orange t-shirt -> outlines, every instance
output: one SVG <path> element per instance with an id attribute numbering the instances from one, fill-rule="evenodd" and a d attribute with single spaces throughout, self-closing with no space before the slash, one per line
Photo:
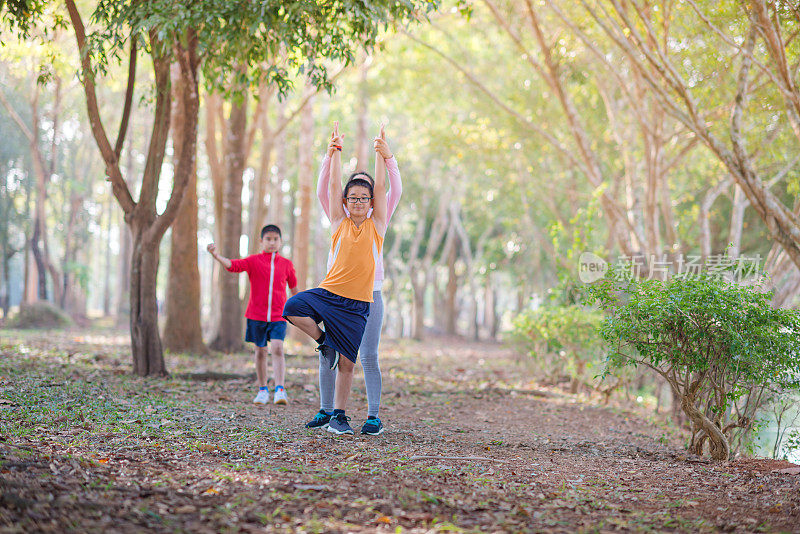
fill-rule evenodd
<path id="1" fill-rule="evenodd" d="M 374 302 L 372 298 L 376 264 L 380 256 L 384 239 L 377 230 L 372 218 L 367 218 L 360 226 L 356 226 L 350 217 L 346 217 L 342 221 L 332 237 L 331 254 L 333 258 L 333 263 L 326 276 L 319 286 L 337 295 L 359 301 Z"/>

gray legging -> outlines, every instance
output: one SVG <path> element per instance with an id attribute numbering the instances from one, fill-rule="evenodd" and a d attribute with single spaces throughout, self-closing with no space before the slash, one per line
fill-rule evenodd
<path id="1" fill-rule="evenodd" d="M 378 417 L 382 386 L 381 372 L 378 360 L 378 351 L 384 312 L 381 291 L 373 291 L 373 302 L 370 306 L 370 311 L 359 349 L 359 354 L 364 374 L 368 403 L 368 417 Z M 320 354 L 319 376 L 320 398 L 320 408 L 328 412 L 333 411 L 335 390 L 336 370 L 331 370 Z"/>

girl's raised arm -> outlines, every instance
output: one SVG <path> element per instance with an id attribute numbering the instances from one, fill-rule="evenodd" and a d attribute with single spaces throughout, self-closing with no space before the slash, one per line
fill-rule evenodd
<path id="1" fill-rule="evenodd" d="M 332 156 L 341 146 L 340 142 L 334 140 L 334 133 L 332 133 L 328 145 L 325 156 L 322 161 L 317 186 L 317 196 L 324 213 L 331 220 L 329 198 L 328 199 L 329 192 L 330 170 Z"/>
<path id="2" fill-rule="evenodd" d="M 322 161 L 317 184 L 317 197 L 325 215 L 330 219 L 329 201 L 328 194 L 330 175 L 330 167 L 331 159 L 329 153 L 326 154 Z"/>
<path id="3" fill-rule="evenodd" d="M 341 165 L 341 152 L 342 140 L 344 136 L 339 134 L 338 129 L 338 120 L 334 124 L 334 130 L 331 142 L 334 148 L 330 163 L 330 180 L 328 192 L 329 208 L 329 217 L 332 224 L 332 231 L 335 231 L 346 216 L 343 205 L 342 200 Z"/>
<path id="4" fill-rule="evenodd" d="M 387 193 L 386 184 L 386 163 L 384 158 L 387 153 L 391 157 L 385 137 L 385 133 L 383 123 L 381 126 L 379 137 L 375 138 L 374 145 L 376 151 L 375 176 L 375 181 L 373 195 L 373 210 L 372 217 L 378 231 L 384 236 L 387 227 L 388 217 Z"/>

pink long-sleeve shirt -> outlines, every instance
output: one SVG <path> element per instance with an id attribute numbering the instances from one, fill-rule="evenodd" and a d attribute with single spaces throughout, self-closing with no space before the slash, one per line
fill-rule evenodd
<path id="1" fill-rule="evenodd" d="M 387 220 L 387 227 L 390 220 L 399 203 L 400 198 L 402 194 L 402 181 L 395 157 L 393 156 L 389 159 L 385 160 L 387 170 L 389 185 L 389 189 L 387 193 L 387 207 L 388 211 Z M 329 190 L 330 172 L 330 165 L 331 161 L 330 157 L 326 154 L 322 161 L 317 186 L 317 196 L 325 214 L 330 221 L 330 210 L 328 188 Z M 382 287 L 382 283 L 384 278 L 383 255 L 382 250 L 376 266 L 375 278 L 373 290 L 378 292 Z M 329 251 L 328 264 L 329 269 L 332 258 Z"/>

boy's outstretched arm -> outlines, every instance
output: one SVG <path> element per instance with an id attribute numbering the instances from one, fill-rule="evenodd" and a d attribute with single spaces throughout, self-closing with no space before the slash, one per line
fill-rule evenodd
<path id="1" fill-rule="evenodd" d="M 336 229 L 346 216 L 342 202 L 343 197 L 342 193 L 341 172 L 341 152 L 342 140 L 344 136 L 339 134 L 338 127 L 338 120 L 334 124 L 333 138 L 330 143 L 335 147 L 331 156 L 330 169 L 329 198 L 330 219 L 333 231 Z"/>
<path id="2" fill-rule="evenodd" d="M 376 152 L 375 173 L 375 181 L 373 195 L 373 211 L 372 216 L 378 230 L 381 234 L 385 234 L 387 226 L 388 216 L 387 190 L 386 187 L 386 164 L 385 159 L 391 158 L 392 156 L 385 138 L 384 126 L 381 125 L 379 136 L 374 139 L 374 147 Z"/>
<path id="3" fill-rule="evenodd" d="M 208 252 L 212 255 L 212 257 L 225 267 L 225 269 L 230 269 L 232 265 L 231 260 L 227 258 L 222 256 L 217 252 L 217 248 L 215 244 L 211 242 L 207 247 Z"/>

